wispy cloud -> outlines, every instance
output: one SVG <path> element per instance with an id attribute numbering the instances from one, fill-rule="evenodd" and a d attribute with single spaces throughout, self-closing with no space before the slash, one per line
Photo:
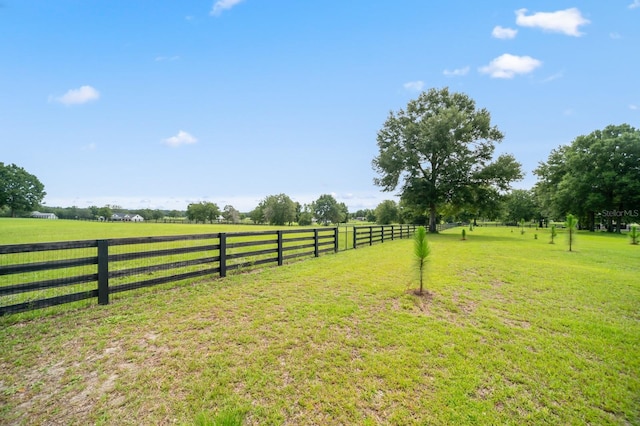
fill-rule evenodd
<path id="1" fill-rule="evenodd" d="M 413 81 L 405 83 L 404 83 L 403 87 L 407 90 L 416 91 L 422 91 L 424 87 L 424 82 L 419 80 L 417 81 Z"/>
<path id="2" fill-rule="evenodd" d="M 96 143 L 89 143 L 89 144 L 82 147 L 82 151 L 94 151 L 98 148 L 97 147 Z"/>
<path id="3" fill-rule="evenodd" d="M 443 73 L 446 76 L 462 76 L 467 75 L 471 67 L 467 66 L 462 68 L 451 70 L 444 70 Z"/>
<path id="4" fill-rule="evenodd" d="M 155 59 L 155 61 L 159 62 L 166 61 L 175 61 L 180 59 L 180 56 L 169 56 L 171 57 L 165 56 L 157 56 Z"/>
<path id="5" fill-rule="evenodd" d="M 492 35 L 494 38 L 501 39 L 512 39 L 516 37 L 518 31 L 517 29 L 507 28 L 500 26 L 496 26 L 492 31 Z"/>
<path id="6" fill-rule="evenodd" d="M 178 147 L 182 145 L 195 144 L 198 140 L 193 136 L 187 132 L 180 130 L 177 135 L 168 138 L 163 140 L 164 144 L 170 147 Z"/>
<path id="7" fill-rule="evenodd" d="M 542 30 L 552 32 L 557 32 L 576 37 L 583 35 L 579 30 L 579 27 L 590 23 L 590 21 L 583 17 L 580 11 L 576 8 L 569 9 L 552 12 L 538 12 L 530 15 L 526 15 L 528 9 L 520 9 L 516 11 L 516 24 L 520 26 L 527 27 L 541 28 Z"/>
<path id="8" fill-rule="evenodd" d="M 611 32 L 609 35 L 610 38 L 615 40 L 620 39 L 622 39 L 622 35 L 616 32 Z"/>
<path id="9" fill-rule="evenodd" d="M 91 86 L 86 85 L 81 87 L 78 89 L 72 89 L 68 91 L 63 95 L 58 97 L 50 97 L 49 100 L 60 103 L 65 105 L 69 105 L 82 104 L 99 99 L 101 94 L 96 89 Z"/>
<path id="10" fill-rule="evenodd" d="M 214 3 L 212 10 L 210 11 L 210 15 L 214 16 L 218 16 L 224 11 L 230 9 L 243 1 L 244 0 L 219 0 Z"/>
<path id="11" fill-rule="evenodd" d="M 629 109 L 633 110 L 637 110 L 640 109 L 640 107 L 639 106 L 634 104 L 630 104 L 629 107 Z"/>
<path id="12" fill-rule="evenodd" d="M 628 8 L 631 9 L 639 8 L 640 6 L 640 0 L 635 0 L 630 4 L 629 3 Z"/>
<path id="13" fill-rule="evenodd" d="M 488 74 L 493 78 L 500 78 L 509 79 L 518 74 L 526 74 L 531 72 L 542 65 L 542 62 L 529 56 L 519 56 L 508 54 L 504 54 L 490 61 L 489 65 L 482 67 L 478 70 L 482 73 Z"/>
<path id="14" fill-rule="evenodd" d="M 561 78 L 563 77 L 563 73 L 562 72 L 558 72 L 548 77 L 541 81 L 544 83 L 550 82 Z"/>

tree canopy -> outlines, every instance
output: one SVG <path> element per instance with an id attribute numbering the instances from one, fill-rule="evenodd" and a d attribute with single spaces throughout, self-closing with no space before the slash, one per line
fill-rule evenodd
<path id="1" fill-rule="evenodd" d="M 546 162 L 540 164 L 534 173 L 539 177 L 534 189 L 545 216 L 552 218 L 562 218 L 568 213 L 574 213 L 580 222 L 588 228 L 593 229 L 597 218 L 604 219 L 608 224 L 610 230 L 613 217 L 623 217 L 629 212 L 634 212 L 640 209 L 640 131 L 626 124 L 608 126 L 602 130 L 597 130 L 587 135 L 579 136 L 569 145 L 561 146 L 551 152 Z"/>
<path id="2" fill-rule="evenodd" d="M 259 207 L 261 210 L 265 221 L 272 225 L 280 225 L 289 224 L 295 220 L 296 216 L 296 204 L 292 201 L 290 197 L 283 193 L 276 195 L 271 195 L 267 197 L 260 203 Z"/>
<path id="3" fill-rule="evenodd" d="M 517 223 L 522 219 L 528 222 L 534 219 L 538 219 L 538 209 L 535 196 L 532 191 L 528 190 L 517 189 L 510 192 L 505 198 L 505 218 L 507 222 L 513 223 Z"/>
<path id="4" fill-rule="evenodd" d="M 232 223 L 236 223 L 240 222 L 240 212 L 231 205 L 225 205 L 222 212 L 222 215 L 227 222 Z"/>
<path id="5" fill-rule="evenodd" d="M 327 224 L 332 223 L 339 223 L 343 221 L 348 213 L 348 209 L 344 203 L 338 203 L 336 199 L 330 194 L 323 194 L 312 204 L 312 208 L 314 216 L 319 223 Z"/>
<path id="6" fill-rule="evenodd" d="M 462 206 L 472 203 L 474 196 L 482 189 L 508 190 L 512 181 L 522 179 L 521 165 L 510 155 L 502 155 L 493 161 L 494 145 L 503 139 L 503 135 L 496 127 L 491 125 L 490 114 L 486 109 L 476 109 L 475 102 L 464 93 L 450 93 L 447 87 L 439 90 L 434 89 L 421 93 L 418 98 L 409 102 L 405 110 L 401 109 L 397 112 L 391 112 L 377 136 L 379 154 L 372 162 L 374 170 L 380 175 L 373 182 L 387 191 L 395 190 L 402 181 L 401 198 L 406 206 L 429 213 L 429 232 L 436 232 L 436 219 L 438 207 L 446 203 Z"/>
<path id="7" fill-rule="evenodd" d="M 36 209 L 42 201 L 45 195 L 44 186 L 37 177 L 29 173 L 24 169 L 13 164 L 6 165 L 0 161 L 0 208 L 8 207 L 13 218 L 19 212 L 27 212 Z"/>
<path id="8" fill-rule="evenodd" d="M 387 225 L 393 223 L 397 223 L 399 220 L 399 210 L 398 206 L 395 201 L 391 200 L 384 200 L 376 207 L 375 211 L 375 215 L 376 223 L 383 225 Z"/>
<path id="9" fill-rule="evenodd" d="M 217 220 L 221 213 L 219 208 L 217 204 L 210 202 L 201 202 L 199 203 L 193 203 L 188 205 L 186 214 L 188 219 L 197 222 L 204 222 L 208 221 L 212 223 Z"/>

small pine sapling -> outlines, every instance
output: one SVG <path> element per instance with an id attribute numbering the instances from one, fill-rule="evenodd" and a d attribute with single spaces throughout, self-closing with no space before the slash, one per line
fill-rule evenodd
<path id="1" fill-rule="evenodd" d="M 629 234 L 630 239 L 631 237 L 631 244 L 634 245 L 638 245 L 639 243 L 640 236 L 640 232 L 637 225 L 632 225 Z"/>
<path id="2" fill-rule="evenodd" d="M 570 214 L 568 214 L 566 218 L 565 225 L 568 230 L 569 250 L 570 251 L 572 251 L 572 248 L 575 242 L 575 237 L 578 220 L 577 219 L 574 215 Z"/>
<path id="3" fill-rule="evenodd" d="M 421 226 L 416 229 L 414 236 L 414 252 L 416 263 L 416 268 L 419 273 L 420 285 L 419 294 L 422 295 L 423 293 L 423 281 L 424 271 L 426 264 L 427 258 L 430 253 L 430 248 L 428 244 L 427 237 L 427 233 L 425 227 Z"/>
<path id="4" fill-rule="evenodd" d="M 550 244 L 554 244 L 554 240 L 557 235 L 556 225 L 554 224 L 551 225 L 550 234 L 551 237 Z"/>
<path id="5" fill-rule="evenodd" d="M 522 236 L 525 232 L 524 227 L 525 221 L 523 217 L 520 221 L 521 233 Z"/>

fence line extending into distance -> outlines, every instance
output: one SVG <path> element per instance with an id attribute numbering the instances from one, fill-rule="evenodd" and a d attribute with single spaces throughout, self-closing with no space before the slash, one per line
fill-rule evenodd
<path id="1" fill-rule="evenodd" d="M 345 243 L 341 248 L 340 228 L 310 228 L 249 232 L 228 232 L 173 236 L 125 238 L 9 245 L 0 245 L 0 316 L 97 298 L 98 305 L 108 304 L 112 295 L 132 290 L 208 276 L 226 277 L 228 271 L 255 269 L 264 265 L 282 265 L 287 261 L 361 247 L 414 236 L 416 225 L 376 225 L 372 226 L 357 226 L 345 230 Z"/>

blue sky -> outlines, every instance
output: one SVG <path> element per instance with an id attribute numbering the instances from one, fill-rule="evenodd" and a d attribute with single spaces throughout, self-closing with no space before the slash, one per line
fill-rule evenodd
<path id="1" fill-rule="evenodd" d="M 355 211 L 395 197 L 373 185 L 372 159 L 377 155 L 376 135 L 390 111 L 398 111 L 423 90 L 446 87 L 466 94 L 492 113 L 492 121 L 506 136 L 495 152 L 512 154 L 522 163 L 527 177 L 514 186 L 528 189 L 536 182 L 532 171 L 555 147 L 610 124 L 640 124 L 640 0 L 544 1 L 489 0 L 485 1 L 279 0 L 134 0 L 0 0 L 0 161 L 19 165 L 42 180 L 47 194 L 43 203 L 50 206 L 80 206 L 115 204 L 128 208 L 185 209 L 190 202 L 210 201 L 249 212 L 267 195 L 283 193 L 304 204 L 328 192 Z"/>

